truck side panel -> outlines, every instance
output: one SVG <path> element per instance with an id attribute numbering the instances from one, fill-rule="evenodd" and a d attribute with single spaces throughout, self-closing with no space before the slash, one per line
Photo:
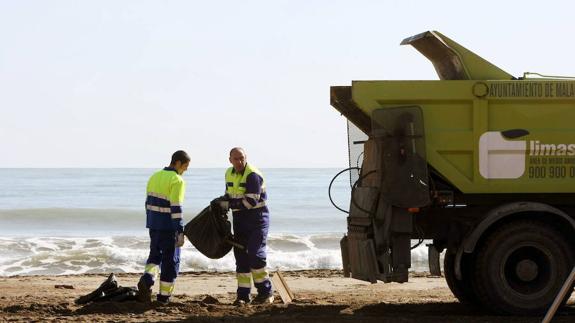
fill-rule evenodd
<path id="1" fill-rule="evenodd" d="M 575 191 L 575 128 L 573 124 L 575 117 L 575 82 L 554 80 L 520 81 L 467 81 L 354 81 L 352 87 L 352 98 L 359 109 L 369 116 L 375 109 L 414 105 L 420 106 L 424 115 L 427 158 L 429 164 L 445 177 L 463 193 L 567 193 Z"/>

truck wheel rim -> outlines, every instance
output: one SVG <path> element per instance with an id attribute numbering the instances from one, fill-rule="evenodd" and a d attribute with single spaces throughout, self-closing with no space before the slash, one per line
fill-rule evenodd
<path id="1" fill-rule="evenodd" d="M 553 256 L 549 251 L 541 246 L 534 244 L 524 244 L 509 251 L 504 259 L 500 271 L 504 283 L 512 290 L 523 297 L 536 297 L 545 293 L 551 287 L 553 278 L 556 274 L 552 271 L 553 265 Z"/>

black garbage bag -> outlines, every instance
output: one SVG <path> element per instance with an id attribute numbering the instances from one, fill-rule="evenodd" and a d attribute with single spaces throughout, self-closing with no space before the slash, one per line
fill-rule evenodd
<path id="1" fill-rule="evenodd" d="M 115 302 L 132 301 L 138 300 L 138 291 L 137 287 L 123 287 L 121 286 L 116 289 L 105 294 L 105 296 L 95 299 L 94 302 L 109 301 Z"/>
<path id="2" fill-rule="evenodd" d="M 199 214 L 186 224 L 184 228 L 184 234 L 196 249 L 209 258 L 214 259 L 219 259 L 225 256 L 232 248 L 233 245 L 243 249 L 242 246 L 234 242 L 233 236 L 231 230 L 231 225 L 225 212 L 216 207 L 212 207 L 208 206 L 202 210 Z"/>
<path id="3" fill-rule="evenodd" d="M 82 296 L 75 300 L 75 304 L 81 305 L 86 304 L 90 302 L 113 301 L 120 301 L 137 300 L 137 288 L 133 287 L 123 287 L 119 286 L 115 276 L 112 272 L 105 281 L 96 289 L 88 294 Z"/>

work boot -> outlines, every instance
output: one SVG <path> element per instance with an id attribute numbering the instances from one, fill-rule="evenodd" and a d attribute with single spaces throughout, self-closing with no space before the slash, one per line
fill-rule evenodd
<path id="1" fill-rule="evenodd" d="M 138 293 L 137 298 L 138 296 L 138 301 L 145 303 L 150 303 L 151 301 L 152 295 L 152 291 L 151 287 L 148 286 L 145 281 L 141 278 L 138 283 L 137 288 L 138 286 Z"/>
<path id="2" fill-rule="evenodd" d="M 161 304 L 161 305 L 165 305 L 169 304 L 170 300 L 170 297 L 165 295 L 161 295 L 159 293 L 157 296 L 157 302 Z"/>
<path id="3" fill-rule="evenodd" d="M 233 303 L 233 305 L 239 307 L 243 307 L 249 304 L 250 303 L 250 299 L 248 298 L 240 298 L 238 297 Z"/>
<path id="4" fill-rule="evenodd" d="M 272 304 L 274 300 L 274 298 L 273 294 L 261 295 L 258 294 L 252 301 L 252 304 L 256 305 L 263 304 Z"/>

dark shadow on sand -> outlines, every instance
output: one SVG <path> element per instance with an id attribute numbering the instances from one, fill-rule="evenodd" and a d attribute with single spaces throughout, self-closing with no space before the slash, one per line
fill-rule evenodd
<path id="1" fill-rule="evenodd" d="M 174 302 L 167 305 L 156 303 L 150 303 L 146 304 L 132 301 L 126 302 L 109 302 L 91 303 L 71 313 L 60 313 L 67 315 L 102 314 L 142 314 L 151 310 L 150 320 L 157 319 L 157 311 L 169 314 L 184 315 L 185 319 L 168 322 L 286 322 L 311 322 L 315 323 L 326 322 L 330 323 L 347 322 L 463 322 L 494 322 L 507 323 L 540 322 L 543 317 L 500 316 L 478 308 L 454 302 L 447 303 L 443 302 L 414 304 L 398 304 L 382 303 L 363 305 L 331 304 L 316 304 L 312 301 L 294 303 L 287 305 L 281 304 L 239 307 L 235 307 L 230 304 L 207 304 L 201 301 L 195 301 Z M 553 321 L 563 323 L 575 321 L 575 307 L 572 305 L 561 310 Z"/>
<path id="2" fill-rule="evenodd" d="M 496 315 L 475 307 L 453 302 L 451 303 L 399 304 L 378 303 L 355 307 L 351 305 L 331 304 L 325 305 L 321 304 L 299 304 L 264 306 L 258 306 L 252 307 L 253 313 L 249 314 L 245 312 L 239 315 L 225 315 L 217 317 L 206 317 L 190 316 L 178 322 L 290 322 L 311 322 L 315 323 L 326 322 L 330 323 L 347 322 L 435 322 L 478 322 L 521 323 L 540 322 L 543 317 L 509 316 Z M 575 315 L 575 308 L 567 307 L 562 310 L 553 322 L 565 323 L 574 321 Z"/>

